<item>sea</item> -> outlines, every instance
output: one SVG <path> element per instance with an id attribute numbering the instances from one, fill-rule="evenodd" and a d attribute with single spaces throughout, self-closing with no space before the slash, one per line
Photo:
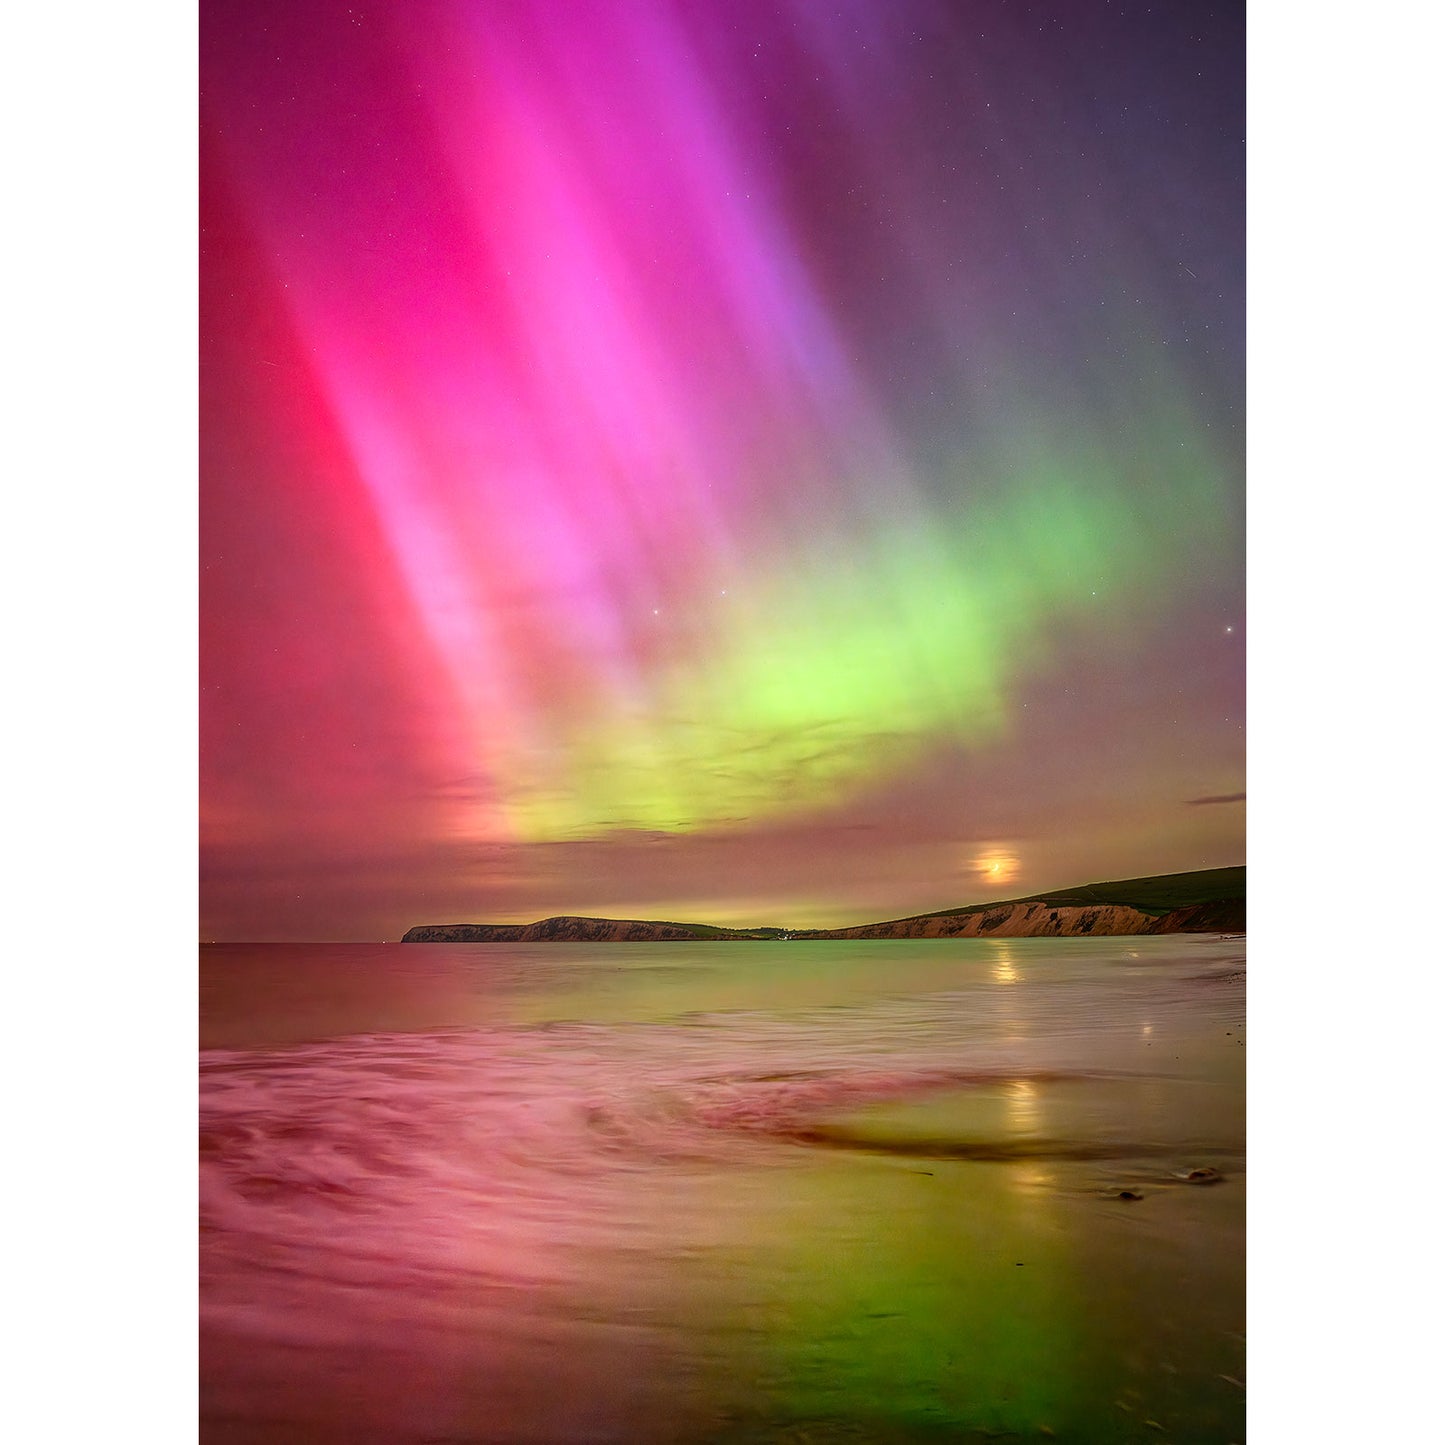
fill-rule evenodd
<path id="1" fill-rule="evenodd" d="M 1245 1423 L 1245 960 L 1243 939 L 1174 937 L 492 945 L 222 944 L 203 946 L 200 960 L 201 1440 L 212 1445 L 518 1445 L 1001 1440 L 1243 1442 Z"/>

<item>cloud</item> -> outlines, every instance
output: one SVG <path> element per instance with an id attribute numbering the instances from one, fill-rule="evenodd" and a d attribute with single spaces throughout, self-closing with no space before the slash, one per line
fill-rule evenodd
<path id="1" fill-rule="evenodd" d="M 1236 803 L 1245 801 L 1246 795 L 1243 791 L 1226 795 L 1214 795 L 1186 800 L 1186 806 L 1195 806 Z"/>

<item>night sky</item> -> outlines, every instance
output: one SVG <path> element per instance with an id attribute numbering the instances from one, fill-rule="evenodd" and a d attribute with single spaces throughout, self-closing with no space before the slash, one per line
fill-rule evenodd
<path id="1" fill-rule="evenodd" d="M 865 921 L 1087 881 L 1244 861 L 1244 8 L 1241 4 L 878 0 L 355 0 L 208 0 L 202 8 L 201 462 L 202 938 L 396 938 L 413 922 L 524 921 L 558 912 L 803 926 Z"/>

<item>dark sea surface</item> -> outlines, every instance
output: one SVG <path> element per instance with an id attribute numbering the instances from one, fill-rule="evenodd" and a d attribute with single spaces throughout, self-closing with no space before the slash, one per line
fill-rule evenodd
<path id="1" fill-rule="evenodd" d="M 201 954 L 202 1441 L 369 1445 L 382 1442 L 766 1442 L 1018 1440 L 1224 1442 L 1244 1441 L 1244 943 L 1207 937 L 566 945 L 209 945 Z"/>

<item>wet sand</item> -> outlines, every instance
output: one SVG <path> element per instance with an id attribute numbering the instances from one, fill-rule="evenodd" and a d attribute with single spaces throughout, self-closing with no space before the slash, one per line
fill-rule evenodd
<path id="1" fill-rule="evenodd" d="M 1224 1442 L 1244 1439 L 1244 965 L 1240 941 L 1166 938 L 788 944 L 228 948 L 203 950 L 202 1163 L 202 1439 L 210 1442 L 948 1440 L 996 1438 Z"/>

